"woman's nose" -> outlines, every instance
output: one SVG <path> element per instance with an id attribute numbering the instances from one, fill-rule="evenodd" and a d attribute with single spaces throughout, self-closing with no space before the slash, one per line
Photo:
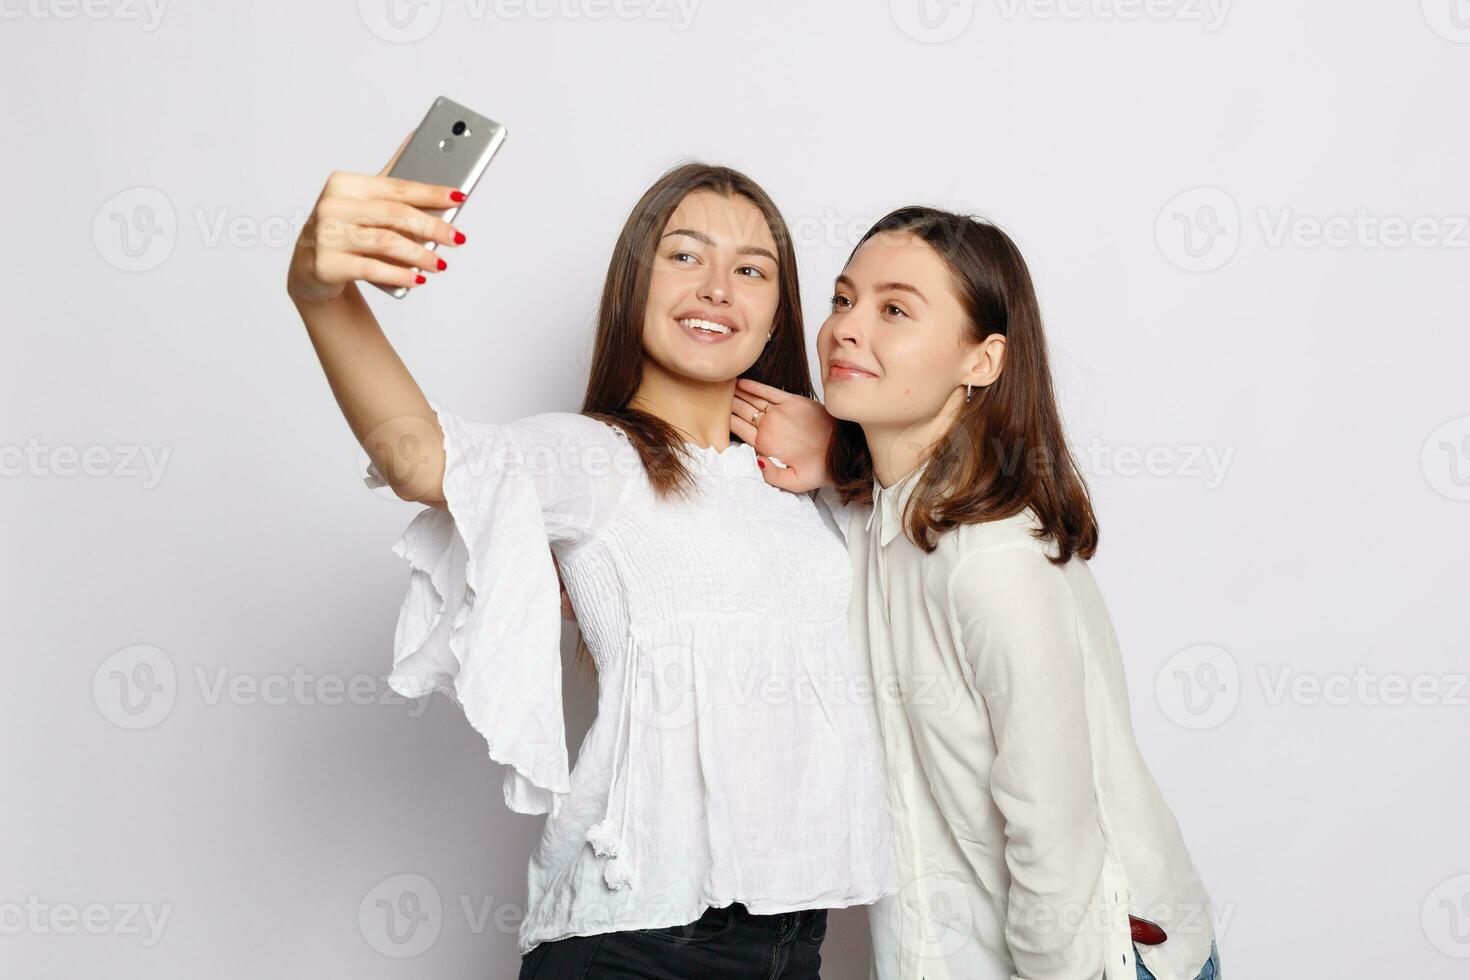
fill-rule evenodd
<path id="1" fill-rule="evenodd" d="M 840 346 L 861 347 L 865 340 L 866 332 L 860 316 L 848 315 L 839 320 L 833 329 L 832 334 L 833 341 Z"/>
<path id="2" fill-rule="evenodd" d="M 715 305 L 728 305 L 730 301 L 730 284 L 727 274 L 720 270 L 711 268 L 701 285 L 698 294 L 702 301 Z"/>

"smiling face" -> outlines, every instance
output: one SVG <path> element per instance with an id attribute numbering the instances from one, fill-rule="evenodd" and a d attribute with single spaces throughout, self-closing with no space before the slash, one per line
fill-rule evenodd
<path id="1" fill-rule="evenodd" d="M 643 349 L 652 366 L 678 378 L 709 382 L 732 381 L 750 368 L 762 354 L 774 324 L 780 298 L 777 246 L 761 210 L 749 199 L 702 190 L 686 195 L 666 223 L 654 250 L 643 327 Z"/>
<path id="2" fill-rule="evenodd" d="M 921 239 L 906 232 L 875 235 L 860 246 L 835 284 L 831 313 L 818 334 L 818 353 L 822 367 L 825 403 L 830 415 L 866 426 L 911 427 L 929 422 L 941 414 L 953 416 L 965 402 L 965 383 L 989 384 L 1000 367 L 971 336 L 969 317 L 955 291 L 951 273 L 943 258 Z"/>

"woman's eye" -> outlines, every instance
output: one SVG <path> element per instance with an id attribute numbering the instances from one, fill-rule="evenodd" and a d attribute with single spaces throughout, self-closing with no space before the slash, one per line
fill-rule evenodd
<path id="1" fill-rule="evenodd" d="M 671 258 L 677 263 L 685 259 L 692 261 L 696 258 L 692 253 L 680 251 L 671 254 Z"/>
<path id="2" fill-rule="evenodd" d="M 834 294 L 831 299 L 831 303 L 834 309 L 847 309 L 850 305 L 850 300 L 845 296 L 841 294 Z"/>
<path id="3" fill-rule="evenodd" d="M 753 278 L 765 278 L 765 272 L 756 266 L 742 266 L 737 271 L 743 274 L 749 274 Z"/>
<path id="4" fill-rule="evenodd" d="M 884 304 L 884 311 L 885 315 L 894 316 L 906 316 L 906 313 L 898 306 L 892 303 Z"/>

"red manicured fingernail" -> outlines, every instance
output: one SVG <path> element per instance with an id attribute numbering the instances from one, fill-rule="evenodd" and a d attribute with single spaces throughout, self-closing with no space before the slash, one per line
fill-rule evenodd
<path id="1" fill-rule="evenodd" d="M 416 284 L 423 284 L 426 282 L 426 278 L 421 275 L 416 275 L 415 280 Z"/>
<path id="2" fill-rule="evenodd" d="M 458 202 L 463 202 L 465 199 L 465 194 L 460 191 L 456 190 L 451 192 L 451 200 Z"/>
<path id="3" fill-rule="evenodd" d="M 763 460 L 757 459 L 759 468 L 764 469 L 766 465 Z"/>
<path id="4" fill-rule="evenodd" d="M 1139 918 L 1129 915 L 1131 935 L 1134 942 L 1144 945 L 1159 945 L 1166 941 L 1168 935 L 1159 925 L 1149 920 Z"/>
<path id="5" fill-rule="evenodd" d="M 441 258 L 437 260 L 437 268 L 442 271 L 446 269 L 447 265 L 446 261 Z"/>
<path id="6" fill-rule="evenodd" d="M 466 240 L 464 234 L 456 231 L 454 238 L 455 244 L 463 244 Z"/>

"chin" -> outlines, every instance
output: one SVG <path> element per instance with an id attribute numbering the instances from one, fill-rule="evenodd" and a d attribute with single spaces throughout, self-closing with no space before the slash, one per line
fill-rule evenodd
<path id="1" fill-rule="evenodd" d="M 733 381 L 739 377 L 745 369 L 736 367 L 714 366 L 702 366 L 679 366 L 678 373 L 683 377 L 693 381 L 707 383 L 716 383 Z"/>
<path id="2" fill-rule="evenodd" d="M 842 390 L 853 382 L 837 382 L 835 387 L 828 387 L 823 393 L 825 397 L 824 406 L 829 414 L 836 419 L 858 423 L 870 421 L 873 413 L 873 399 Z"/>
<path id="3" fill-rule="evenodd" d="M 693 381 L 714 383 L 734 380 L 751 366 L 744 361 L 727 357 L 696 357 L 684 356 L 670 359 L 666 364 L 666 368 L 676 375 Z"/>
<path id="4" fill-rule="evenodd" d="M 695 380 L 709 382 L 728 381 L 737 378 L 750 368 L 760 356 L 758 351 L 753 357 L 737 350 L 708 351 L 699 349 L 691 350 L 685 345 L 680 345 L 672 350 L 669 366 L 676 374 Z"/>

